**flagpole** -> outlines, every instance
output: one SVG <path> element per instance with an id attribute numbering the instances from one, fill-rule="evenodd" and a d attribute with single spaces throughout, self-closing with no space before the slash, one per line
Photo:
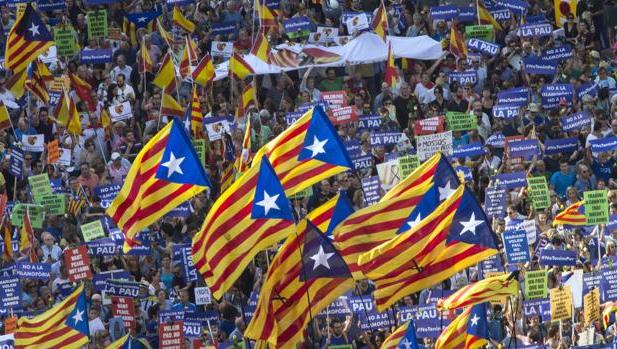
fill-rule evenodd
<path id="1" fill-rule="evenodd" d="M 478 25 L 481 25 L 480 13 L 479 8 L 479 0 L 476 0 L 476 13 L 477 21 Z"/>

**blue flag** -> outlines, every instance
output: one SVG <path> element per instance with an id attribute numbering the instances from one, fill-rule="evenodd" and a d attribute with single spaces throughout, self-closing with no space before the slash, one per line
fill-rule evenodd
<path id="1" fill-rule="evenodd" d="M 417 341 L 415 324 L 413 320 L 409 320 L 409 324 L 406 332 L 404 337 L 401 340 L 398 347 L 401 348 L 414 349 L 418 349 Z"/>
<path id="2" fill-rule="evenodd" d="M 294 219 L 291 208 L 291 204 L 285 193 L 283 188 L 272 166 L 264 154 L 261 162 L 259 172 L 252 208 L 251 219 L 283 219 L 293 221 Z"/>
<path id="3" fill-rule="evenodd" d="M 304 146 L 299 155 L 298 160 L 314 159 L 322 161 L 329 164 L 353 168 L 353 164 L 347 153 L 344 145 L 340 139 L 335 129 L 328 118 L 322 107 L 316 105 L 313 110 L 313 114 L 304 139 Z"/>

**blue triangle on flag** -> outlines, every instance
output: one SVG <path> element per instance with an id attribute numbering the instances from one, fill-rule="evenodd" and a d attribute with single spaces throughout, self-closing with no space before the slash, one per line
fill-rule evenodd
<path id="1" fill-rule="evenodd" d="M 401 234 L 412 229 L 412 228 L 418 224 L 435 210 L 439 204 L 439 199 L 438 188 L 434 183 L 427 191 L 424 195 L 420 201 L 412 211 L 406 220 L 401 226 L 397 232 L 397 234 Z"/>
<path id="2" fill-rule="evenodd" d="M 27 3 L 23 16 L 21 20 L 15 28 L 15 33 L 19 35 L 23 36 L 26 41 L 51 41 L 53 40 L 52 36 L 43 22 L 30 3 Z"/>
<path id="3" fill-rule="evenodd" d="M 205 172 L 205 170 L 186 132 L 183 128 L 180 122 L 174 119 L 173 124 L 169 133 L 167 143 L 159 166 L 156 173 L 155 178 L 174 183 L 183 184 L 188 184 L 211 187 L 211 184 Z"/>
<path id="4" fill-rule="evenodd" d="M 398 347 L 401 348 L 418 349 L 417 339 L 416 332 L 415 324 L 413 320 L 409 320 L 408 328 L 407 329 L 405 335 L 401 340 Z"/>
<path id="5" fill-rule="evenodd" d="M 333 165 L 353 168 L 353 164 L 348 154 L 346 149 L 333 126 L 321 106 L 314 106 L 310 123 L 305 135 L 303 147 L 299 154 L 298 160 L 316 159 L 323 162 Z"/>
<path id="6" fill-rule="evenodd" d="M 307 220 L 307 225 L 304 238 L 304 246 L 302 250 L 302 266 L 304 270 L 299 279 L 303 281 L 319 278 L 350 278 L 351 274 L 345 262 L 329 239 L 325 237 L 313 223 Z"/>
<path id="7" fill-rule="evenodd" d="M 480 338 L 489 339 L 488 330 L 488 324 L 486 315 L 487 311 L 486 303 L 481 303 L 473 306 L 469 318 L 467 325 L 467 334 Z"/>
<path id="8" fill-rule="evenodd" d="M 86 301 L 85 294 L 83 291 L 78 297 L 73 309 L 67 317 L 65 321 L 66 325 L 79 332 L 86 336 L 89 336 L 89 323 L 88 314 L 86 306 Z"/>
<path id="9" fill-rule="evenodd" d="M 490 225 L 488 218 L 475 197 L 469 188 L 465 187 L 463 194 L 458 201 L 457 207 L 451 224 L 446 244 L 453 242 L 461 242 L 475 245 L 479 245 L 488 248 L 497 249 L 496 237 Z"/>
<path id="10" fill-rule="evenodd" d="M 272 166 L 264 154 L 261 161 L 256 188 L 252 207 L 251 218 L 256 219 L 283 219 L 293 221 L 294 217 L 292 213 L 291 204 L 285 193 L 283 188 Z"/>
<path id="11" fill-rule="evenodd" d="M 325 234 L 324 235 L 328 237 L 332 238 L 332 233 L 335 227 L 352 213 L 354 212 L 352 205 L 346 193 L 344 192 L 340 192 L 339 197 L 335 205 L 334 210 L 331 216 L 330 223 Z"/>
<path id="12" fill-rule="evenodd" d="M 149 23 L 161 15 L 161 12 L 155 11 L 150 11 L 152 12 L 131 13 L 126 16 L 129 21 L 135 24 L 136 28 L 142 28 L 146 27 Z"/>

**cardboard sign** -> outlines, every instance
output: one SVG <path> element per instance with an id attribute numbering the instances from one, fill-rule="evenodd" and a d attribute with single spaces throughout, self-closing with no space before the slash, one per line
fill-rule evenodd
<path id="1" fill-rule="evenodd" d="M 211 293 L 208 287 L 204 287 L 197 287 L 194 289 L 195 295 L 195 304 L 198 305 L 211 304 L 212 300 Z"/>
<path id="2" fill-rule="evenodd" d="M 127 297 L 111 296 L 112 312 L 112 316 L 122 318 L 124 323 L 124 327 L 128 329 L 135 329 L 135 315 L 136 315 L 134 303 L 132 298 Z"/>
<path id="3" fill-rule="evenodd" d="M 51 195 L 46 195 L 40 198 L 37 202 L 45 207 L 47 213 L 55 215 L 61 215 L 65 214 L 66 209 L 66 205 L 65 201 L 66 197 L 65 194 L 49 194 Z"/>
<path id="4" fill-rule="evenodd" d="M 174 349 L 183 347 L 184 338 L 184 334 L 183 321 L 176 321 L 169 323 L 163 323 L 159 324 L 159 349 Z"/>
<path id="5" fill-rule="evenodd" d="M 86 16 L 87 20 L 87 30 L 88 40 L 102 37 L 104 38 L 108 37 L 108 33 L 107 10 L 98 10 L 96 11 L 88 11 Z"/>
<path id="6" fill-rule="evenodd" d="M 347 32 L 353 35 L 357 32 L 364 30 L 369 28 L 369 24 L 368 17 L 366 13 L 361 13 L 359 14 L 354 16 L 349 19 L 345 22 L 347 27 Z"/>
<path id="7" fill-rule="evenodd" d="M 48 143 L 47 154 L 48 152 L 48 162 L 49 164 L 53 164 L 57 163 L 60 157 L 59 144 L 58 140 L 54 140 Z"/>
<path id="8" fill-rule="evenodd" d="M 322 91 L 321 94 L 321 99 L 326 102 L 330 108 L 339 108 L 347 106 L 347 99 L 345 91 Z"/>
<path id="9" fill-rule="evenodd" d="M 540 176 L 538 177 L 533 177 L 527 178 L 529 192 L 530 198 L 531 196 L 533 206 L 535 210 L 540 210 L 549 207 L 551 203 L 550 198 L 550 194 L 545 176 Z"/>
<path id="10" fill-rule="evenodd" d="M 89 242 L 98 238 L 104 237 L 105 235 L 102 224 L 100 220 L 97 220 L 92 222 L 81 225 L 81 229 L 83 237 L 84 237 L 84 241 Z"/>
<path id="11" fill-rule="evenodd" d="M 527 271 L 525 274 L 525 286 L 524 290 L 525 298 L 528 299 L 546 298 L 548 290 L 547 285 L 548 270 L 538 270 L 536 271 Z"/>
<path id="12" fill-rule="evenodd" d="M 226 59 L 230 58 L 232 56 L 233 52 L 233 42 L 217 41 L 213 41 L 211 45 L 211 53 L 212 57 L 222 57 Z"/>
<path id="13" fill-rule="evenodd" d="M 475 114 L 471 114 L 456 112 L 447 112 L 446 115 L 448 122 L 448 130 L 455 131 L 462 131 L 473 130 L 477 128 L 477 118 Z"/>
<path id="14" fill-rule="evenodd" d="M 54 27 L 54 39 L 57 50 L 57 54 L 62 57 L 71 57 L 77 53 L 76 40 L 77 42 L 75 32 L 71 26 L 65 26 L 61 27 Z"/>
<path id="15" fill-rule="evenodd" d="M 131 105 L 129 101 L 127 101 L 122 103 L 110 106 L 108 109 L 111 120 L 114 122 L 125 120 L 130 118 L 133 116 L 132 111 Z"/>
<path id="16" fill-rule="evenodd" d="M 608 203 L 608 198 L 606 190 L 596 190 L 592 191 L 584 191 L 585 211 L 586 225 L 607 224 L 609 220 Z"/>
<path id="17" fill-rule="evenodd" d="M 452 134 L 451 130 L 446 132 L 429 135 L 423 135 L 417 137 L 417 154 L 420 161 L 424 161 L 429 158 L 433 155 L 438 152 L 442 152 L 446 155 L 452 155 L 453 151 L 452 144 Z"/>
<path id="18" fill-rule="evenodd" d="M 68 277 L 70 282 L 75 282 L 79 280 L 86 279 L 92 279 L 93 275 L 90 266 L 90 262 L 88 254 L 88 250 L 87 246 L 83 245 L 76 248 L 71 249 L 67 249 L 64 253 L 65 253 L 65 264 L 67 267 Z"/>
<path id="19" fill-rule="evenodd" d="M 23 146 L 23 150 L 31 152 L 44 152 L 44 134 L 37 134 L 35 135 L 22 135 L 21 141 Z"/>
<path id="20" fill-rule="evenodd" d="M 205 162 L 206 158 L 205 156 L 206 152 L 206 147 L 205 140 L 203 139 L 193 139 L 193 145 L 201 162 L 201 164 L 205 166 Z"/>
<path id="21" fill-rule="evenodd" d="M 358 120 L 358 114 L 356 106 L 346 106 L 348 107 L 343 107 L 331 109 L 330 115 L 330 119 L 333 125 L 338 125 L 353 122 Z"/>
<path id="22" fill-rule="evenodd" d="M 567 320 L 572 317 L 572 294 L 570 286 L 562 286 L 550 290 L 550 303 L 551 319 L 552 321 Z"/>
<path id="23" fill-rule="evenodd" d="M 589 326 L 594 322 L 599 320 L 600 308 L 600 296 L 599 289 L 595 288 L 588 293 L 584 295 L 583 303 L 584 305 L 584 315 L 585 323 Z"/>
<path id="24" fill-rule="evenodd" d="M 420 166 L 420 162 L 417 155 L 406 155 L 398 158 L 398 165 L 400 172 L 401 178 L 403 179 L 410 175 L 416 168 Z"/>

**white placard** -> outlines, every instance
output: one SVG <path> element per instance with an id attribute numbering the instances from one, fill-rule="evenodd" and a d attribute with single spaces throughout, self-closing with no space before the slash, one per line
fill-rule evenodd
<path id="1" fill-rule="evenodd" d="M 44 148 L 44 135 L 42 134 L 38 134 L 36 135 L 22 135 L 22 140 L 21 140 L 23 147 L 24 151 L 37 152 L 43 152 Z"/>
<path id="2" fill-rule="evenodd" d="M 59 151 L 60 156 L 59 159 L 58 164 L 67 167 L 71 166 L 71 149 L 64 148 L 60 148 Z"/>
<path id="3" fill-rule="evenodd" d="M 347 20 L 346 24 L 348 33 L 352 34 L 352 35 L 356 32 L 358 32 L 369 28 L 368 16 L 364 13 L 360 13 L 360 14 L 354 16 Z"/>
<path id="4" fill-rule="evenodd" d="M 231 134 L 229 124 L 227 120 L 223 120 L 212 123 L 205 124 L 208 135 L 209 141 L 214 141 L 222 138 L 223 134 L 226 133 Z"/>
<path id="5" fill-rule="evenodd" d="M 194 289 L 195 293 L 195 303 L 196 305 L 200 305 L 211 304 L 212 300 L 211 295 L 211 293 L 208 287 L 197 287 Z"/>
<path id="6" fill-rule="evenodd" d="M 440 133 L 428 135 L 421 135 L 417 137 L 417 154 L 420 161 L 424 161 L 429 158 L 436 153 L 440 151 L 446 155 L 452 155 L 453 150 L 452 141 L 452 132 L 450 131 Z"/>
<path id="7" fill-rule="evenodd" d="M 212 41 L 211 48 L 211 56 L 214 57 L 219 57 L 230 58 L 233 53 L 233 42 Z"/>
<path id="8" fill-rule="evenodd" d="M 133 116 L 130 101 L 126 101 L 119 104 L 113 105 L 108 108 L 111 120 L 115 122 L 128 119 Z"/>

